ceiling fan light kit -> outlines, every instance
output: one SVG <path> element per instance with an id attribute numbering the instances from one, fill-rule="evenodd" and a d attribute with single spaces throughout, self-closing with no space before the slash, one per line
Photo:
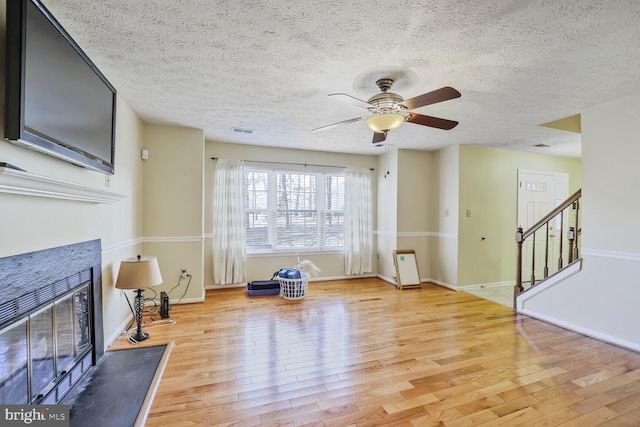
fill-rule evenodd
<path id="1" fill-rule="evenodd" d="M 368 119 L 366 123 L 370 130 L 377 133 L 385 133 L 397 130 L 404 122 L 406 118 L 402 114 L 388 113 L 384 113 L 379 115 L 375 115 Z"/>
<path id="2" fill-rule="evenodd" d="M 342 124 L 351 123 L 362 120 L 366 120 L 368 128 L 374 132 L 372 143 L 380 147 L 386 139 L 387 133 L 399 129 L 405 121 L 416 124 L 445 130 L 449 130 L 456 126 L 459 122 L 420 114 L 408 111 L 413 109 L 460 97 L 462 95 L 456 89 L 447 86 L 406 100 L 398 94 L 389 92 L 394 82 L 392 78 L 382 78 L 375 82 L 381 92 L 364 101 L 347 94 L 338 93 L 329 95 L 345 95 L 360 102 L 368 111 L 370 115 L 338 122 L 312 130 L 316 131 L 329 129 Z"/>

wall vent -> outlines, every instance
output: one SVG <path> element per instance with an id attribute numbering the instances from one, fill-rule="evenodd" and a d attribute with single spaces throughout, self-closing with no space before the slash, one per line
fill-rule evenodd
<path id="1" fill-rule="evenodd" d="M 251 134 L 255 131 L 252 129 L 241 128 L 235 127 L 233 127 L 231 128 L 234 133 Z"/>

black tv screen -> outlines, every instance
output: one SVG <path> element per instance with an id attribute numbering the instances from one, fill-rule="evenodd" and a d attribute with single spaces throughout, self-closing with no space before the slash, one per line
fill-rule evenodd
<path id="1" fill-rule="evenodd" d="M 7 7 L 5 114 L 5 138 L 14 143 L 36 149 L 79 165 L 110 174 L 114 174 L 115 120 L 116 90 L 81 49 L 44 6 L 38 0 L 8 0 Z"/>

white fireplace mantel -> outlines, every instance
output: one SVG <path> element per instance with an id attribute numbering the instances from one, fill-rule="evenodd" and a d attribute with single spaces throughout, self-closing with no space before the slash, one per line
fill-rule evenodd
<path id="1" fill-rule="evenodd" d="M 53 198 L 62 199 L 92 203 L 102 203 L 104 204 L 113 203 L 122 199 L 127 196 L 125 195 L 85 185 L 44 176 L 33 174 L 19 170 L 0 166 L 0 193 L 6 193 L 30 196 Z"/>

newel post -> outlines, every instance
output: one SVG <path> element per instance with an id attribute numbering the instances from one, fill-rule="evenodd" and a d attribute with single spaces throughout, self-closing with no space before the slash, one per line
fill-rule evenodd
<path id="1" fill-rule="evenodd" d="M 519 294 L 524 291 L 522 284 L 522 255 L 523 235 L 523 231 L 522 227 L 518 227 L 515 234 L 515 238 L 517 245 L 517 252 L 516 275 L 516 283 L 514 289 L 514 310 L 515 308 L 515 297 Z"/>

